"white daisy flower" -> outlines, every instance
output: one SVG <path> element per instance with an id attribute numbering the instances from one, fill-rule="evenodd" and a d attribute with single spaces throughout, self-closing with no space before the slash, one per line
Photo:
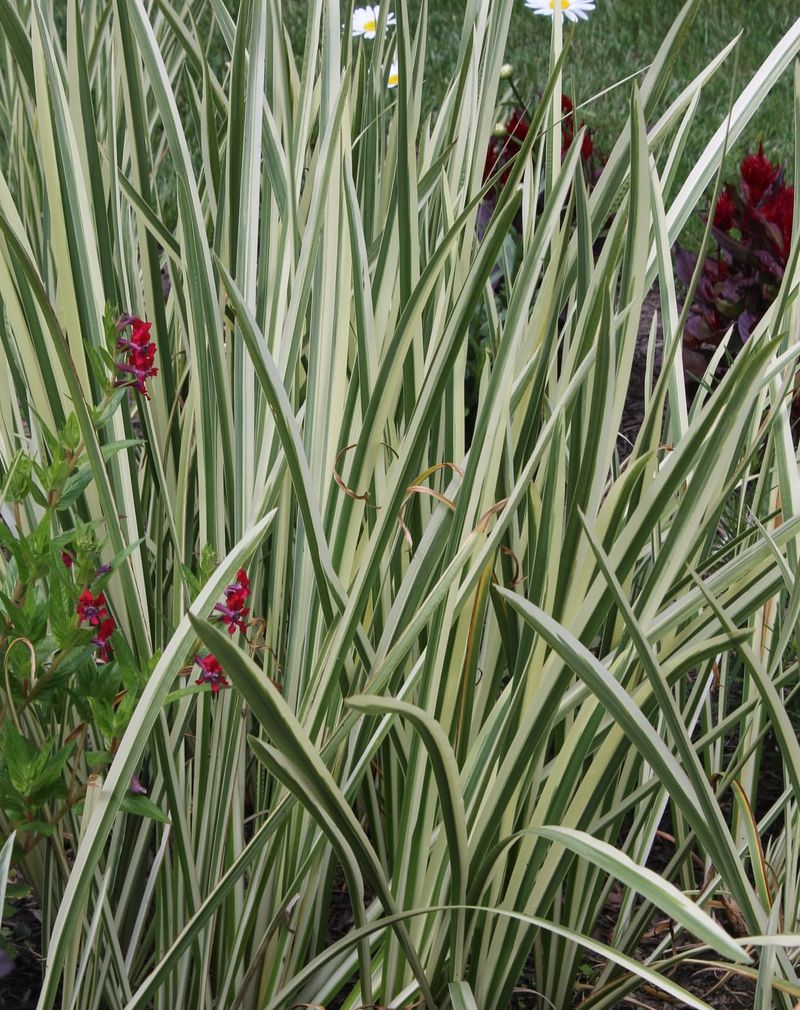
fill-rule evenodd
<path id="1" fill-rule="evenodd" d="M 352 19 L 352 37 L 362 37 L 370 40 L 375 38 L 379 21 L 380 7 L 376 5 L 369 5 L 365 7 L 354 9 Z M 396 24 L 395 14 L 389 13 L 386 20 L 387 28 Z"/>
<path id="2" fill-rule="evenodd" d="M 387 87 L 390 89 L 396 88 L 399 82 L 399 73 L 398 62 L 395 58 L 391 64 L 387 79 Z"/>
<path id="3" fill-rule="evenodd" d="M 589 13 L 595 10 L 595 0 L 524 0 L 525 6 L 532 10 L 538 15 L 553 16 L 556 2 L 560 2 L 563 16 L 571 21 L 576 23 L 579 19 L 587 20 Z"/>

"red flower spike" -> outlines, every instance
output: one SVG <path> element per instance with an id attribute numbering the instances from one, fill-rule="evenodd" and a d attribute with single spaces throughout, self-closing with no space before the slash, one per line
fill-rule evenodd
<path id="1" fill-rule="evenodd" d="M 714 225 L 721 230 L 727 232 L 736 224 L 736 206 L 729 186 L 720 195 L 717 202 L 714 215 Z"/>
<path id="2" fill-rule="evenodd" d="M 780 233 L 781 239 L 780 247 L 776 249 L 784 260 L 788 259 L 790 245 L 793 226 L 794 204 L 794 187 L 781 186 L 778 192 L 766 200 L 760 208 L 760 213 L 767 222 L 777 227 Z"/>
<path id="3" fill-rule="evenodd" d="M 107 617 L 101 624 L 98 630 L 96 637 L 92 639 L 92 643 L 98 646 L 97 661 L 101 663 L 106 663 L 110 661 L 112 654 L 109 640 L 116 629 L 116 625 L 113 617 Z"/>
<path id="4" fill-rule="evenodd" d="M 74 559 L 70 553 L 65 550 L 61 552 L 61 560 L 65 567 L 69 569 L 73 567 Z"/>
<path id="5" fill-rule="evenodd" d="M 135 318 L 132 322 L 132 327 L 131 342 L 138 347 L 142 347 L 150 342 L 150 336 L 151 322 Z"/>
<path id="6" fill-rule="evenodd" d="M 76 608 L 76 612 L 81 622 L 87 622 L 93 627 L 99 627 L 104 620 L 108 617 L 105 598 L 102 592 L 95 598 L 88 588 L 79 596 Z"/>
<path id="7" fill-rule="evenodd" d="M 787 265 L 792 236 L 794 212 L 794 190 L 783 182 L 783 167 L 764 156 L 763 145 L 755 153 L 746 155 L 741 162 L 739 183 L 725 187 L 712 211 L 718 246 L 716 253 L 708 256 L 702 264 L 694 300 L 686 326 L 685 345 L 706 355 L 718 344 L 731 325 L 735 325 L 735 342 L 728 348 L 734 357 L 748 340 L 758 322 L 775 299 Z M 679 252 L 675 266 L 682 281 L 687 284 L 697 264 L 696 257 Z"/>
<path id="8" fill-rule="evenodd" d="M 745 185 L 745 191 L 751 206 L 757 205 L 764 196 L 767 190 L 777 177 L 779 172 L 779 167 L 766 158 L 763 151 L 763 143 L 759 143 L 758 153 L 746 155 L 741 162 L 740 170 L 742 179 Z"/>
<path id="9" fill-rule="evenodd" d="M 229 584 L 224 591 L 225 603 L 217 603 L 213 609 L 219 620 L 227 624 L 229 633 L 233 634 L 237 629 L 244 632 L 247 626 L 246 617 L 251 610 L 245 605 L 250 594 L 250 581 L 244 569 L 238 569 L 235 581 Z"/>
<path id="10" fill-rule="evenodd" d="M 103 620 L 99 626 L 96 640 L 98 644 L 107 642 L 116 629 L 116 625 L 113 617 L 109 616 Z"/>
<path id="11" fill-rule="evenodd" d="M 115 387 L 132 387 L 149 399 L 146 383 L 147 379 L 158 375 L 158 370 L 154 365 L 156 347 L 150 338 L 151 323 L 126 314 L 120 317 L 117 325 L 120 330 L 131 327 L 130 339 L 121 335 L 117 340 L 118 349 L 127 352 L 128 358 L 117 363 L 117 370 L 130 378 L 122 378 L 115 381 Z"/>
<path id="12" fill-rule="evenodd" d="M 198 685 L 209 684 L 212 692 L 215 696 L 221 689 L 228 688 L 230 685 L 222 672 L 219 662 L 211 653 L 203 657 L 199 656 L 195 656 L 194 661 L 201 668 L 201 673 L 195 682 Z"/>
<path id="13" fill-rule="evenodd" d="M 87 588 L 79 597 L 76 607 L 76 611 L 80 621 L 87 623 L 97 631 L 91 642 L 98 647 L 96 657 L 97 662 L 106 663 L 111 660 L 112 654 L 109 641 L 116 628 L 115 620 L 108 612 L 104 595 L 100 593 L 95 597 Z"/>

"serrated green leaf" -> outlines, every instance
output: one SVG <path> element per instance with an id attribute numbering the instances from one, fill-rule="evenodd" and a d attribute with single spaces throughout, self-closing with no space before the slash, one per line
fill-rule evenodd
<path id="1" fill-rule="evenodd" d="M 37 749 L 34 744 L 20 733 L 14 725 L 10 718 L 6 715 L 3 739 L 6 764 L 11 782 L 15 790 L 23 797 L 28 795 L 32 783 L 38 755 Z"/>
<path id="2" fill-rule="evenodd" d="M 142 817 L 145 817 L 163 824 L 170 824 L 169 819 L 157 805 L 147 797 L 140 794 L 126 793 L 122 801 L 120 809 L 127 813 Z"/>

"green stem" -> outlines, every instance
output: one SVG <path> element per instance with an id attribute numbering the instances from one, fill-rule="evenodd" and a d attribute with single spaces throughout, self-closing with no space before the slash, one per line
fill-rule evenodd
<path id="1" fill-rule="evenodd" d="M 561 165 L 561 132 L 559 124 L 561 119 L 562 75 L 559 70 L 552 94 L 548 136 L 547 191 L 548 196 L 554 189 Z M 559 4 L 555 4 L 552 21 L 552 34 L 550 58 L 550 74 L 554 74 L 563 46 L 563 14 Z M 554 241 L 558 240 L 554 235 Z"/>

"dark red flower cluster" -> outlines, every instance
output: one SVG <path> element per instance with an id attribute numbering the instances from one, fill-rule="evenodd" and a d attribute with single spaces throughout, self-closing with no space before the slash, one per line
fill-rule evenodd
<path id="1" fill-rule="evenodd" d="M 736 204 L 730 186 L 727 186 L 719 196 L 715 210 L 714 217 L 714 226 L 724 231 L 729 231 L 734 225 L 736 218 Z"/>
<path id="2" fill-rule="evenodd" d="M 793 224 L 794 188 L 784 184 L 782 168 L 765 157 L 762 143 L 756 153 L 745 156 L 740 164 L 741 193 L 729 184 L 719 197 L 714 214 L 714 227 L 724 232 L 738 231 L 739 238 L 749 245 L 757 245 L 765 237 L 769 240 L 781 266 L 785 267 L 788 256 Z M 778 273 L 772 265 L 773 273 Z"/>
<path id="3" fill-rule="evenodd" d="M 210 684 L 213 695 L 216 695 L 220 690 L 230 686 L 222 671 L 221 667 L 217 659 L 210 653 L 205 656 L 196 655 L 194 659 L 195 663 L 200 667 L 201 672 L 195 683 L 199 685 Z"/>
<path id="4" fill-rule="evenodd" d="M 780 168 L 764 156 L 763 143 L 759 143 L 758 151 L 754 154 L 746 155 L 741 162 L 740 171 L 748 204 L 752 206 L 759 204 L 767 191 L 779 176 Z"/>
<path id="5" fill-rule="evenodd" d="M 237 629 L 243 632 L 248 628 L 246 618 L 250 611 L 246 604 L 250 594 L 250 580 L 245 570 L 241 567 L 236 573 L 235 580 L 224 589 L 225 602 L 215 604 L 212 616 L 227 625 L 229 633 L 233 634 Z M 216 657 L 209 653 L 204 656 L 196 655 L 193 660 L 200 668 L 201 672 L 195 683 L 199 685 L 209 684 L 214 696 L 222 689 L 230 686 Z"/>
<path id="6" fill-rule="evenodd" d="M 504 169 L 500 177 L 499 184 L 501 188 L 507 184 L 510 174 L 512 160 L 520 150 L 527 136 L 530 124 L 521 108 L 514 108 L 504 126 L 504 134 L 493 136 L 488 145 L 484 166 L 483 181 L 485 182 L 500 169 Z"/>
<path id="7" fill-rule="evenodd" d="M 774 230 L 772 238 L 777 245 L 784 267 L 788 260 L 793 228 L 794 204 L 794 188 L 782 184 L 777 192 L 763 201 L 760 208 L 760 212 L 763 218 Z"/>
<path id="8" fill-rule="evenodd" d="M 684 336 L 685 343 L 693 350 L 712 350 L 733 325 L 736 339 L 730 346 L 733 355 L 741 347 L 776 296 L 788 261 L 793 227 L 794 188 L 785 184 L 783 169 L 764 156 L 763 145 L 759 145 L 757 153 L 745 155 L 740 165 L 740 181 L 738 185 L 727 185 L 720 195 L 713 212 L 713 234 L 718 244 L 717 252 L 705 259 Z M 676 273 L 687 285 L 697 264 L 697 257 L 679 248 L 676 259 Z"/>
<path id="9" fill-rule="evenodd" d="M 77 616 L 82 623 L 87 623 L 97 631 L 91 642 L 98 647 L 96 657 L 97 661 L 101 663 L 108 663 L 112 657 L 110 639 L 116 628 L 114 618 L 109 614 L 103 592 L 94 597 L 90 590 L 86 589 L 80 594 L 76 607 Z"/>
<path id="10" fill-rule="evenodd" d="M 95 598 L 88 588 L 80 594 L 76 607 L 76 611 L 80 621 L 88 623 L 91 627 L 99 627 L 103 620 L 108 617 L 108 612 L 106 606 L 106 601 L 103 593 L 98 594 Z"/>
<path id="11" fill-rule="evenodd" d="M 574 141 L 575 133 L 575 127 L 574 106 L 572 100 L 566 95 L 562 95 L 561 104 L 563 118 L 561 127 L 562 133 L 562 157 L 566 154 Z M 590 160 L 594 152 L 594 147 L 591 132 L 588 128 L 584 134 L 581 145 L 581 157 L 586 163 Z M 586 124 L 581 121 L 579 129 Z"/>
<path id="12" fill-rule="evenodd" d="M 498 182 L 501 188 L 506 184 L 510 175 L 512 160 L 520 150 L 528 134 L 530 124 L 521 108 L 514 108 L 501 130 L 498 126 L 498 135 L 493 136 L 488 146 L 484 166 L 483 181 L 485 182 L 500 169 L 504 169 Z M 562 117 L 561 127 L 562 139 L 562 158 L 567 152 L 575 139 L 575 128 L 574 105 L 569 96 L 563 94 L 561 99 Z M 584 162 L 588 164 L 594 155 L 594 147 L 591 132 L 586 130 L 581 145 L 581 156 Z M 586 125 L 581 121 L 580 127 Z"/>
<path id="13" fill-rule="evenodd" d="M 116 326 L 121 331 L 131 326 L 130 337 L 120 336 L 117 340 L 117 348 L 126 352 L 127 359 L 116 363 L 117 370 L 127 377 L 116 380 L 114 384 L 117 387 L 131 386 L 150 399 L 146 386 L 146 379 L 158 375 L 158 368 L 153 366 L 157 347 L 150 337 L 151 323 L 129 315 L 122 315 Z"/>
<path id="14" fill-rule="evenodd" d="M 233 634 L 237 629 L 244 632 L 247 626 L 246 618 L 250 608 L 245 605 L 250 594 L 250 581 L 244 569 L 238 569 L 235 581 L 229 584 L 224 591 L 225 603 L 219 603 L 214 606 L 214 613 L 218 615 L 217 619 L 227 624 L 229 633 Z"/>

